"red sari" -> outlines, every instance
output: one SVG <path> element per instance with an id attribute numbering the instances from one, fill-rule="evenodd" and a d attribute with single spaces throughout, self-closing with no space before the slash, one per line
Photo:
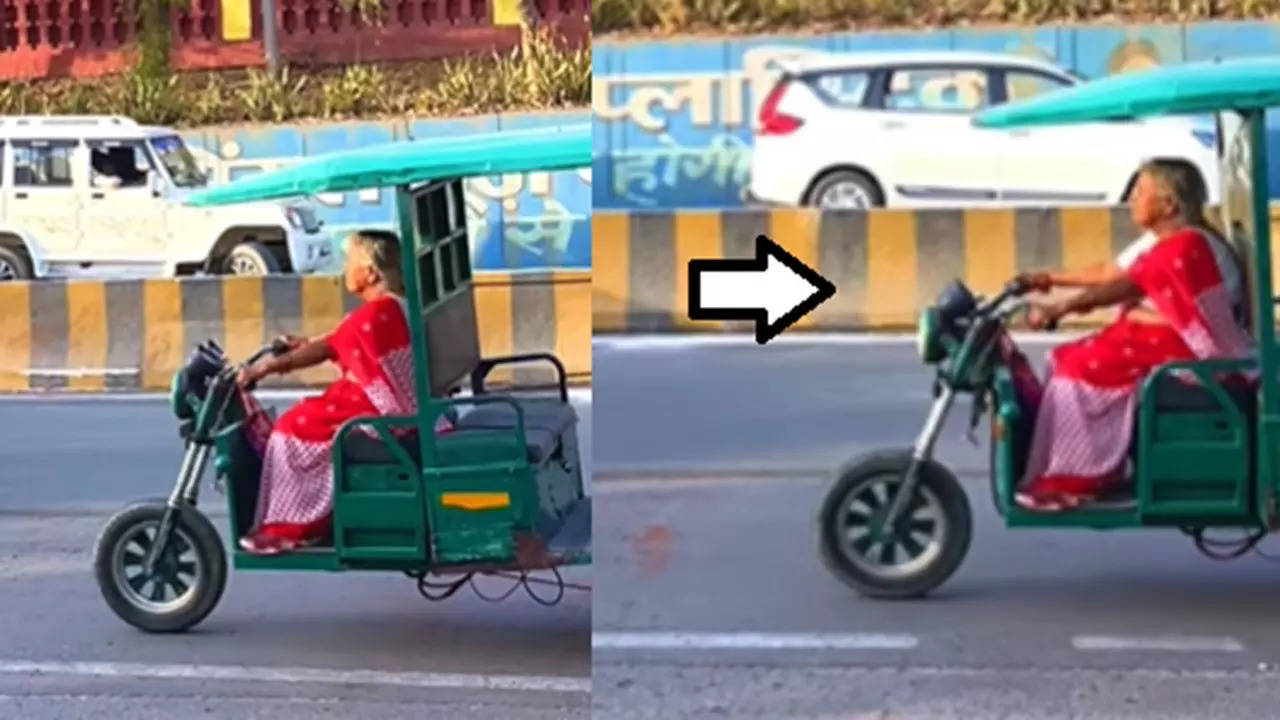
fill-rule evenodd
<path id="1" fill-rule="evenodd" d="M 249 534 L 299 545 L 324 537 L 331 527 L 333 493 L 332 443 L 340 425 L 354 418 L 384 415 L 403 415 L 417 412 L 409 329 L 401 299 L 388 294 L 355 309 L 326 340 L 344 375 L 318 396 L 308 397 L 284 413 L 277 421 L 265 443 L 254 531 Z"/>
<path id="2" fill-rule="evenodd" d="M 1190 227 L 1173 233 L 1159 242 L 1125 273 L 1138 286 L 1168 324 L 1162 325 L 1136 322 L 1124 315 L 1098 333 L 1054 349 L 1049 358 L 1049 379 L 1043 390 L 1021 495 L 1043 501 L 1062 496 L 1092 496 L 1122 478 L 1131 440 L 1138 385 L 1150 370 L 1168 362 L 1198 359 L 1248 357 L 1254 342 L 1233 317 L 1233 303 L 1206 237 Z"/>

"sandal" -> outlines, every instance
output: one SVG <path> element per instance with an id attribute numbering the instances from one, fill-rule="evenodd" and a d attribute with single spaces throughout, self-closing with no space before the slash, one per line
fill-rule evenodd
<path id="1" fill-rule="evenodd" d="M 1069 507 L 1064 504 L 1060 495 L 1054 494 L 1032 494 L 1018 491 L 1015 495 L 1015 502 L 1020 508 L 1036 512 L 1060 512 Z"/>
<path id="2" fill-rule="evenodd" d="M 240 538 L 239 543 L 241 549 L 250 554 L 261 556 L 271 556 L 287 551 L 287 543 L 281 539 L 269 536 L 257 535 L 251 535 Z"/>

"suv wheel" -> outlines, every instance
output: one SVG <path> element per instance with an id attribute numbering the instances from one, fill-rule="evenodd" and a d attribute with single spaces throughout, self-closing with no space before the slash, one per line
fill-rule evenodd
<path id="1" fill-rule="evenodd" d="M 809 195 L 807 204 L 823 210 L 838 210 L 842 209 L 865 210 L 882 206 L 884 202 L 883 196 L 873 180 L 861 172 L 849 170 L 838 170 L 822 176 L 815 184 Z"/>
<path id="2" fill-rule="evenodd" d="M 259 276 L 280 273 L 280 264 L 274 253 L 261 243 L 253 242 L 245 242 L 236 246 L 225 260 L 223 269 L 226 274 L 242 276 Z"/>
<path id="3" fill-rule="evenodd" d="M 30 259 L 24 251 L 7 246 L 0 246 L 0 282 L 27 280 L 32 279 L 34 275 Z"/>

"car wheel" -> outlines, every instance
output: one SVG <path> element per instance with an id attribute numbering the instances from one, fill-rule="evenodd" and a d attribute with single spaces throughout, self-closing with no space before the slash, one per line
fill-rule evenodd
<path id="1" fill-rule="evenodd" d="M 245 242 L 236 246 L 226 258 L 223 269 L 226 274 L 241 276 L 259 276 L 280 273 L 280 264 L 274 253 L 261 243 L 253 242 Z"/>
<path id="2" fill-rule="evenodd" d="M 0 282 L 27 280 L 32 279 L 34 275 L 30 259 L 24 251 L 6 246 L 0 246 Z"/>
<path id="3" fill-rule="evenodd" d="M 809 200 L 807 204 L 825 210 L 837 210 L 842 209 L 865 210 L 883 206 L 884 200 L 882 193 L 874 181 L 863 173 L 850 170 L 838 170 L 822 176 L 815 184 L 809 195 Z"/>

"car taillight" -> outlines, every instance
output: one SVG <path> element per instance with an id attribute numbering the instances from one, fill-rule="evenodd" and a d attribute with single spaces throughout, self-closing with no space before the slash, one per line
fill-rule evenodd
<path id="1" fill-rule="evenodd" d="M 801 127 L 804 121 L 794 116 L 779 112 L 777 108 L 789 84 L 788 80 L 784 81 L 774 87 L 761 105 L 759 116 L 760 135 L 785 135 L 793 132 Z"/>

